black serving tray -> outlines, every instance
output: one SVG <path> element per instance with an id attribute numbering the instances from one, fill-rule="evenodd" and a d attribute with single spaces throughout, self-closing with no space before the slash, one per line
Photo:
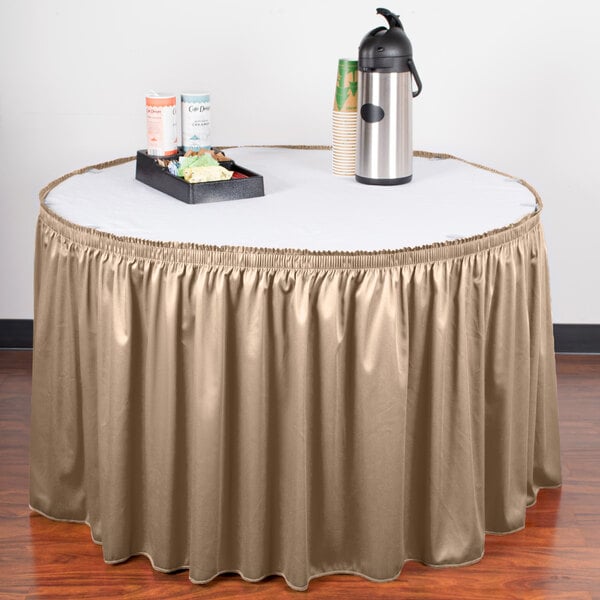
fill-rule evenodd
<path id="1" fill-rule="evenodd" d="M 154 157 L 147 154 L 147 150 L 138 150 L 136 160 L 136 179 L 181 201 L 191 204 L 206 203 L 264 196 L 264 184 L 262 175 L 249 170 L 232 161 L 220 163 L 224 167 L 249 176 L 244 179 L 234 179 L 210 182 L 204 182 L 192 184 L 169 173 L 167 169 L 159 166 Z"/>

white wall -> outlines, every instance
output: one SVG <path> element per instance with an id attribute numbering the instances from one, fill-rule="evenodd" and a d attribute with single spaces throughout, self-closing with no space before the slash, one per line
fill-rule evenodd
<path id="1" fill-rule="evenodd" d="M 32 267 L 38 190 L 51 180 L 75 168 L 133 153 L 145 145 L 144 93 L 151 88 L 175 92 L 203 87 L 212 93 L 214 144 L 328 144 L 337 58 L 354 56 L 362 35 L 384 21 L 374 13 L 380 4 L 400 13 L 413 44 L 415 60 L 424 83 L 424 92 L 414 103 L 415 148 L 453 153 L 524 177 L 538 189 L 545 202 L 544 224 L 549 248 L 555 323 L 600 323 L 600 218 L 598 153 L 600 133 L 600 4 L 589 0 L 505 0 L 501 3 L 476 0 L 413 0 L 386 2 L 379 0 L 277 2 L 273 0 L 206 2 L 44 0 L 0 1 L 0 318 L 32 318 Z"/>

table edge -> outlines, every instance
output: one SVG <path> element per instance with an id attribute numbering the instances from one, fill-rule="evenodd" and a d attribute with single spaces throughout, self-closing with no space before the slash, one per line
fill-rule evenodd
<path id="1" fill-rule="evenodd" d="M 74 170 L 49 183 L 39 192 L 40 208 L 39 222 L 70 242 L 133 258 L 159 260 L 164 262 L 264 268 L 315 269 L 356 269 L 387 268 L 418 263 L 452 259 L 487 250 L 522 237 L 538 226 L 543 203 L 537 191 L 526 181 L 489 167 L 460 158 L 450 154 L 415 150 L 414 157 L 447 160 L 455 160 L 513 179 L 528 189 L 537 201 L 535 209 L 516 222 L 473 236 L 419 246 L 369 251 L 325 251 L 288 248 L 272 248 L 245 246 L 221 246 L 184 242 L 166 242 L 126 236 L 120 236 L 73 223 L 59 215 L 46 205 L 45 200 L 49 192 L 69 178 L 95 169 L 99 170 L 116 166 L 135 160 L 135 156 L 119 158 Z M 227 146 L 222 149 L 242 147 L 324 150 L 330 146 L 318 146 L 262 145 L 258 146 Z"/>

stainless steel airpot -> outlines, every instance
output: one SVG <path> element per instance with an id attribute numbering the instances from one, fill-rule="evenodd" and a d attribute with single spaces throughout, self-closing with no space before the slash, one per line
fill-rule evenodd
<path id="1" fill-rule="evenodd" d="M 383 8 L 376 10 L 387 20 L 389 27 L 378 27 L 369 32 L 363 39 L 359 47 L 358 74 L 358 118 L 356 180 L 360 183 L 382 185 L 395 185 L 409 182 L 412 178 L 412 99 L 422 91 L 422 84 L 412 58 L 412 47 L 398 16 Z M 413 92 L 412 85 L 413 76 L 418 89 Z"/>

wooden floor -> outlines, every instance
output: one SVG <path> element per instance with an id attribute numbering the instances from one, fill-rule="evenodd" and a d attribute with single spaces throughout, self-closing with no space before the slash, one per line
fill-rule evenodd
<path id="1" fill-rule="evenodd" d="M 0 600 L 49 598 L 140 599 L 232 598 L 249 600 L 289 598 L 389 599 L 560 599 L 571 600 L 600 599 L 600 356 L 559 356 L 557 360 L 564 483 L 562 489 L 541 491 L 536 505 L 528 510 L 526 530 L 506 536 L 486 536 L 486 555 L 480 563 L 462 568 L 434 569 L 414 563 L 407 563 L 398 580 L 390 583 L 373 583 L 355 576 L 330 576 L 312 581 L 306 594 L 290 591 L 280 577 L 272 577 L 260 583 L 248 583 L 235 576 L 222 576 L 203 587 L 191 584 L 185 571 L 169 575 L 153 571 L 147 559 L 139 556 L 119 565 L 106 565 L 102 559 L 101 548 L 93 543 L 87 526 L 53 522 L 28 510 L 28 471 L 29 405 L 31 385 L 31 352 L 0 351 Z"/>

